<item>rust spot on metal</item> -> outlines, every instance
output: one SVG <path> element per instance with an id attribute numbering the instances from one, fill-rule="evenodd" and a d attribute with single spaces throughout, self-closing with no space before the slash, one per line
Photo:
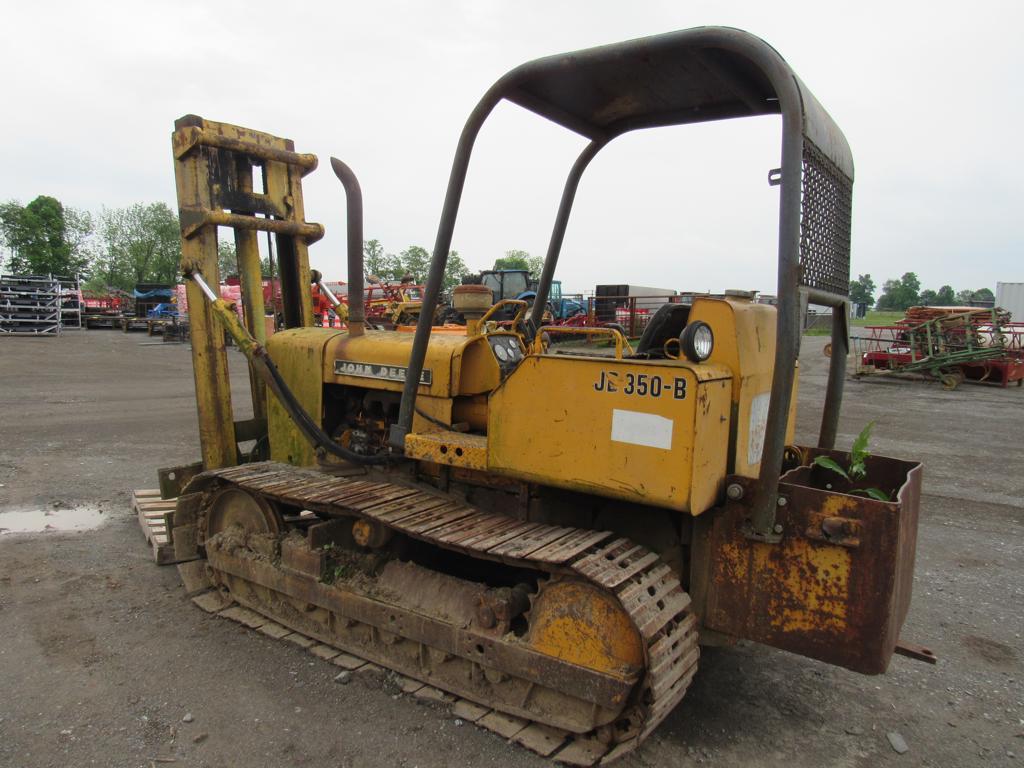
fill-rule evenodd
<path id="1" fill-rule="evenodd" d="M 909 605 L 914 560 L 921 475 L 919 464 L 874 456 L 869 461 L 868 473 L 873 485 L 896 489 L 896 501 L 888 503 L 814 486 L 809 466 L 787 472 L 779 486 L 788 503 L 776 515 L 782 539 L 777 545 L 752 541 L 744 535 L 749 508 L 731 501 L 713 524 L 709 545 L 712 556 L 705 623 L 709 629 L 760 642 L 872 675 L 886 670 Z M 821 451 L 810 449 L 808 460 Z"/>

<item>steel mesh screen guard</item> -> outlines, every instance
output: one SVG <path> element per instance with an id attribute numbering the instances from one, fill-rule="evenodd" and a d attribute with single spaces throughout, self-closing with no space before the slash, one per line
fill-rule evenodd
<path id="1" fill-rule="evenodd" d="M 803 143 L 801 220 L 800 225 L 800 284 L 841 297 L 847 297 L 849 290 L 852 192 L 852 181 L 844 174 L 805 136 Z"/>

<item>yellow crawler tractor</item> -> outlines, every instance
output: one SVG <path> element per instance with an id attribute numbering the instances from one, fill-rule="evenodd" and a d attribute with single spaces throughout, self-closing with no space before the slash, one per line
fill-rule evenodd
<path id="1" fill-rule="evenodd" d="M 736 29 L 698 28 L 540 59 L 513 69 L 492 86 L 471 113 L 458 142 L 416 333 L 371 330 L 364 323 L 361 191 L 349 167 L 331 162 L 347 194 L 348 329 L 312 327 L 308 247 L 324 230 L 304 220 L 301 180 L 318 159 L 271 135 L 188 115 L 176 122 L 173 142 L 202 450 L 202 465 L 161 471 L 166 495 L 179 495 L 170 530 L 175 553 L 192 581 L 297 632 L 510 716 L 546 725 L 565 759 L 611 760 L 636 747 L 681 700 L 697 669 L 700 645 L 750 639 L 872 675 L 886 671 L 910 602 L 921 477 L 919 464 L 876 456 L 867 459 L 868 482 L 890 500 L 874 499 L 813 462 L 818 455 L 849 461 L 834 445 L 844 378 L 853 160 L 843 133 L 778 53 L 764 42 Z M 618 135 L 640 129 L 770 114 L 782 117 L 781 163 L 766 178 L 779 191 L 778 306 L 758 305 L 740 291 L 660 308 L 634 349 L 614 328 L 556 330 L 604 336 L 610 343 L 556 350 L 541 320 L 578 183 L 593 156 Z M 533 308 L 519 302 L 511 325 L 490 320 L 498 307 L 475 286 L 460 286 L 453 301 L 468 320 L 463 334 L 431 332 L 473 143 L 491 110 L 504 99 L 589 139 L 568 173 Z M 800 309 L 808 301 L 834 307 L 830 370 L 818 446 L 793 444 Z M 262 231 L 276 243 L 286 329 L 266 338 L 257 236 Z M 243 319 L 217 293 L 217 227 L 233 228 L 241 274 Z M 253 417 L 235 420 L 230 396 L 224 328 L 249 362 Z"/>

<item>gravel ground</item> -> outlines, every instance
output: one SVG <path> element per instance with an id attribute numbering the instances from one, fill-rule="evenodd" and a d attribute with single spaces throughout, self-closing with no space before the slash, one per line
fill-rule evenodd
<path id="1" fill-rule="evenodd" d="M 128 506 L 130 489 L 155 487 L 155 468 L 192 461 L 198 454 L 189 348 L 105 330 L 45 339 L 0 340 L 0 528 L 4 512 L 34 510 L 59 522 L 62 510 L 83 505 L 98 507 L 107 521 L 93 531 L 0 535 L 0 766 L 421 766 L 539 766 L 547 762 L 472 725 L 459 725 L 446 708 L 400 695 L 386 677 L 358 675 L 347 686 L 332 682 L 338 669 L 294 647 L 205 614 L 184 598 L 174 567 L 155 567 Z M 1024 757 L 1024 670 L 1021 657 L 1024 626 L 1024 465 L 1019 444 L 1024 418 L 1024 390 L 966 386 L 952 393 L 928 383 L 875 380 L 848 383 L 840 444 L 847 447 L 865 422 L 875 419 L 875 451 L 926 462 L 914 600 L 903 636 L 931 647 L 940 658 L 934 667 L 896 656 L 886 676 L 865 677 L 754 644 L 705 652 L 691 692 L 639 752 L 619 764 L 633 766 L 981 766 L 1017 765 Z M 807 338 L 802 355 L 800 440 L 814 440 L 826 371 L 821 338 Z M 248 390 L 241 358 L 232 352 L 234 386 L 240 398 Z M 887 735 L 904 740 L 908 751 L 897 754 Z"/>

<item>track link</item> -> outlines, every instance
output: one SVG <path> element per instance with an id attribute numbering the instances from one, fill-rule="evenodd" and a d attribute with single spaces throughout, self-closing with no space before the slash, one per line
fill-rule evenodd
<path id="1" fill-rule="evenodd" d="M 198 529 L 202 531 L 205 506 L 216 491 L 231 485 L 271 501 L 332 517 L 364 518 L 439 548 L 478 558 L 526 567 L 555 576 L 569 576 L 587 581 L 615 595 L 642 636 L 647 665 L 611 735 L 604 733 L 579 734 L 538 723 L 562 743 L 553 758 L 575 764 L 608 763 L 635 749 L 682 699 L 696 670 L 699 654 L 695 617 L 690 610 L 690 599 L 669 567 L 655 553 L 613 533 L 521 521 L 502 515 L 484 512 L 452 499 L 411 487 L 353 477 L 339 477 L 318 471 L 268 461 L 202 473 L 191 482 L 182 499 L 191 499 L 192 510 L 198 495 Z M 265 613 L 273 613 L 263 604 L 251 606 Z M 269 615 L 273 619 L 288 625 L 287 617 Z M 483 702 L 500 710 L 501 703 Z"/>

